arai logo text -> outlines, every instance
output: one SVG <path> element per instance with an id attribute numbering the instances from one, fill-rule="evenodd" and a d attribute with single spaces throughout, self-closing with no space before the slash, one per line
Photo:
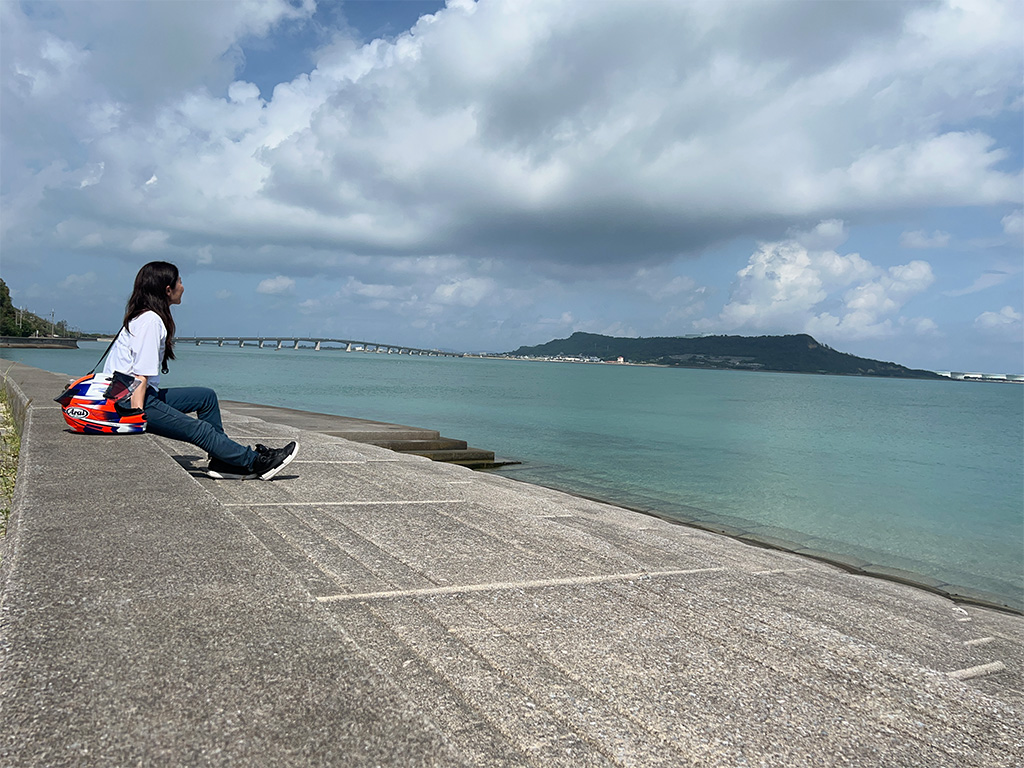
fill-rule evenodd
<path id="1" fill-rule="evenodd" d="M 70 407 L 66 409 L 66 413 L 73 418 L 84 418 L 89 415 L 89 411 L 83 408 L 79 407 Z"/>

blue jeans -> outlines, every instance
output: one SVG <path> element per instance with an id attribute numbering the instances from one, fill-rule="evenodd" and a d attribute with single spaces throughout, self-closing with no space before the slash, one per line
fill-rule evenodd
<path id="1" fill-rule="evenodd" d="M 204 450 L 211 456 L 231 465 L 250 469 L 257 458 L 255 451 L 228 438 L 223 429 L 217 396 L 213 389 L 202 387 L 182 387 L 156 390 L 147 387 L 144 409 L 147 422 L 147 432 L 192 444 Z M 198 418 L 192 418 L 185 414 L 196 412 Z"/>

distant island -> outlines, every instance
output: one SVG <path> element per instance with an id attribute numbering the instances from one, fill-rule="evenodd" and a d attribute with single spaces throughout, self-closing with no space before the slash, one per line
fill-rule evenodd
<path id="1" fill-rule="evenodd" d="M 863 358 L 837 351 L 805 334 L 749 337 L 741 336 L 667 337 L 628 338 L 577 332 L 565 339 L 558 339 L 536 346 L 522 346 L 507 355 L 515 357 L 557 359 L 574 358 L 584 360 L 697 368 L 889 377 L 924 379 L 943 379 L 935 372 L 912 369 L 894 363 Z"/>

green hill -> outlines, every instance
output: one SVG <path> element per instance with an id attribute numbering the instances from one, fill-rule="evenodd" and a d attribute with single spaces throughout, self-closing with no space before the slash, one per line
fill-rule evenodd
<path id="1" fill-rule="evenodd" d="M 623 338 L 576 332 L 566 339 L 558 339 L 536 346 L 522 346 L 509 355 L 530 357 L 595 357 L 604 360 L 615 360 L 620 356 L 627 362 L 698 368 L 752 370 L 913 378 L 942 378 L 933 372 L 913 369 L 894 363 L 867 359 L 836 351 L 805 334 L 755 337 L 731 336 Z"/>
<path id="2" fill-rule="evenodd" d="M 0 336 L 21 337 L 58 335 L 63 337 L 84 335 L 77 332 L 71 332 L 66 321 L 60 320 L 51 325 L 51 320 L 14 306 L 10 296 L 9 289 L 4 280 L 0 278 Z"/>

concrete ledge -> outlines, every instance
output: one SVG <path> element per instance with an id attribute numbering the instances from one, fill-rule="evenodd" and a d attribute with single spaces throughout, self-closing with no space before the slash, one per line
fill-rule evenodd
<path id="1" fill-rule="evenodd" d="M 78 337 L 22 337 L 0 336 L 0 348 L 78 348 Z"/>
<path id="2" fill-rule="evenodd" d="M 272 482 L 215 482 L 200 472 L 205 460 L 193 447 L 151 436 L 86 437 L 67 432 L 53 398 L 64 378 L 13 365 L 4 382 L 26 402 L 11 552 L 0 567 L 0 764 L 23 766 L 157 765 L 776 766 L 1008 766 L 1020 763 L 1024 734 L 1024 620 L 894 583 L 859 576 L 794 554 L 765 549 L 596 502 L 255 417 L 243 407 L 225 410 L 228 434 L 268 443 L 297 438 L 304 444 L 298 459 Z"/>
<path id="3" fill-rule="evenodd" d="M 59 393 L 66 378 L 16 366 L 6 374 L 6 385 L 27 403 L 10 551 L 2 566 L 0 608 L 0 708 L 3 712 L 0 763 L 19 766 L 166 764 L 400 764 L 411 753 L 426 763 L 442 764 L 452 758 L 443 738 L 320 612 L 314 602 L 239 523 L 171 458 L 153 436 L 83 436 L 66 431 L 57 406 L 45 396 Z"/>

